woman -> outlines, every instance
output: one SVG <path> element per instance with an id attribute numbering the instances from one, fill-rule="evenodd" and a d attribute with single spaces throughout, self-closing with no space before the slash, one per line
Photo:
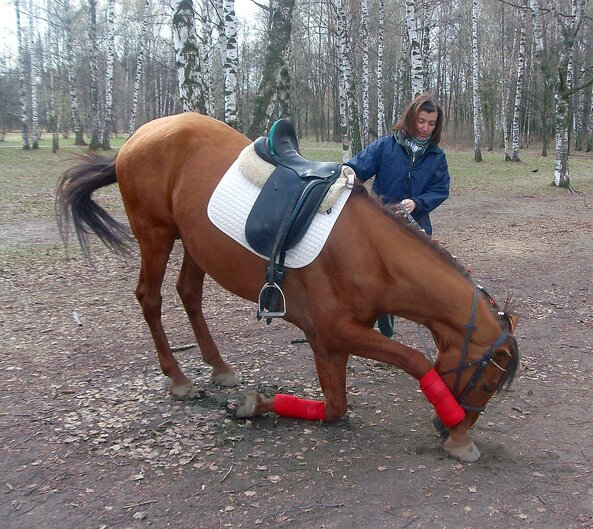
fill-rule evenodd
<path id="1" fill-rule="evenodd" d="M 353 168 L 358 179 L 364 182 L 374 176 L 372 190 L 387 204 L 400 203 L 428 235 L 432 235 L 432 226 L 429 214 L 449 196 L 450 178 L 445 153 L 438 145 L 441 138 L 443 122 L 443 111 L 434 98 L 427 92 L 415 97 L 405 110 L 401 118 L 393 127 L 394 134 L 378 139 L 346 163 Z M 378 322 L 381 333 L 389 337 L 393 337 L 393 315 L 380 315 Z"/>

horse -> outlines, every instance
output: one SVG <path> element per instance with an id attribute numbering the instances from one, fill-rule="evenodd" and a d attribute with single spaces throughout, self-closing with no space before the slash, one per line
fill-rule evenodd
<path id="1" fill-rule="evenodd" d="M 288 270 L 283 287 L 288 303 L 284 319 L 302 330 L 312 350 L 323 401 L 312 401 L 281 393 L 269 399 L 251 390 L 242 396 L 235 414 L 239 419 L 269 413 L 310 420 L 334 421 L 347 414 L 346 368 L 350 354 L 395 366 L 415 378 L 436 411 L 433 422 L 445 438 L 443 447 L 448 455 L 463 461 L 476 461 L 481 455 L 468 432 L 495 393 L 512 382 L 519 363 L 518 345 L 514 335 L 518 315 L 499 307 L 490 296 L 474 284 L 468 271 L 437 243 L 384 206 L 357 181 L 320 254 L 309 265 Z M 267 262 L 213 226 L 207 214 L 208 202 L 221 178 L 251 141 L 236 130 L 215 119 L 193 112 L 153 120 L 139 128 L 110 159 L 88 152 L 59 179 L 56 196 L 58 222 L 65 244 L 72 223 L 84 253 L 89 256 L 89 233 L 94 232 L 112 251 L 127 253 L 136 240 L 140 259 L 140 273 L 135 293 L 152 336 L 162 372 L 170 379 L 170 390 L 175 398 L 191 398 L 198 392 L 173 355 L 161 319 L 161 288 L 170 253 L 177 238 L 183 242 L 183 259 L 176 286 L 190 322 L 204 362 L 212 367 L 211 382 L 225 386 L 239 385 L 239 377 L 223 359 L 207 325 L 201 308 L 205 273 L 225 289 L 245 299 L 257 302 Z M 382 335 L 372 328 L 379 314 L 394 314 L 429 328 L 438 350 L 434 364 L 423 352 Z M 130 228 L 117 221 L 92 199 L 93 191 L 117 182 Z"/>

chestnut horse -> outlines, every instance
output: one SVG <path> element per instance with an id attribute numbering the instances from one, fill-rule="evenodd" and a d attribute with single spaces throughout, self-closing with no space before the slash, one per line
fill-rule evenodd
<path id="1" fill-rule="evenodd" d="M 425 390 L 428 377 L 442 385 L 430 399 L 441 418 L 454 405 L 464 410 L 448 425 L 449 435 L 443 447 L 450 455 L 465 460 L 475 460 L 481 456 L 467 432 L 493 394 L 513 378 L 520 358 L 514 332 L 516 317 L 499 309 L 490 297 L 474 286 L 466 271 L 446 252 L 417 229 L 381 206 L 360 184 L 355 186 L 319 256 L 308 266 L 289 270 L 283 288 L 288 303 L 285 319 L 303 330 L 313 352 L 324 400 L 319 402 L 296 399 L 298 411 L 287 416 L 333 421 L 347 413 L 346 368 L 350 354 L 397 366 L 419 381 L 428 398 L 432 390 Z M 91 199 L 94 190 L 117 182 L 132 232 L 138 242 L 141 262 L 136 295 L 155 343 L 162 372 L 171 379 L 171 392 L 179 398 L 195 396 L 195 389 L 173 355 L 161 321 L 161 288 L 169 256 L 176 239 L 181 239 L 185 253 L 176 286 L 192 326 L 204 361 L 212 367 L 212 381 L 226 386 L 240 383 L 237 376 L 222 358 L 206 324 L 202 310 L 203 279 L 206 273 L 224 288 L 247 300 L 256 301 L 263 282 L 267 262 L 218 230 L 208 219 L 207 204 L 221 178 L 251 140 L 219 121 L 198 114 L 188 113 L 155 120 L 141 127 L 111 160 L 91 155 L 62 175 L 57 194 L 59 225 L 66 241 L 69 221 L 73 221 L 81 245 L 88 255 L 87 233 L 94 232 L 112 249 L 124 252 L 132 236 Z M 422 352 L 381 335 L 372 328 L 378 314 L 391 313 L 428 327 L 439 350 L 434 366 Z M 236 413 L 240 418 L 279 410 L 271 400 L 252 392 L 244 396 Z M 310 414 L 297 412 L 320 403 L 322 412 Z M 453 404 L 437 404 L 441 397 L 451 397 Z"/>

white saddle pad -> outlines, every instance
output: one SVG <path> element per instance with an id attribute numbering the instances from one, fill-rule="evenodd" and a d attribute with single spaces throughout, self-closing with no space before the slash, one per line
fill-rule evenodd
<path id="1" fill-rule="evenodd" d="M 254 251 L 248 243 L 245 236 L 245 224 L 253 205 L 259 194 L 260 189 L 246 178 L 239 167 L 239 162 L 235 161 L 219 183 L 209 201 L 207 212 L 212 223 L 224 233 L 249 250 L 259 256 L 269 260 L 269 256 L 264 256 Z M 351 186 L 345 186 L 343 191 L 337 199 L 328 213 L 317 213 L 314 218 L 308 230 L 300 242 L 286 253 L 285 265 L 290 268 L 299 268 L 310 264 L 320 253 L 329 235 L 351 192 Z M 352 170 L 347 166 L 342 168 L 347 172 Z M 353 181 L 353 177 L 345 179 Z"/>

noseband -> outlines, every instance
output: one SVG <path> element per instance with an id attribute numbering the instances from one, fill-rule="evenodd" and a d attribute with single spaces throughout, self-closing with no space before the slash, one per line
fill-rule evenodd
<path id="1" fill-rule="evenodd" d="M 502 317 L 506 316 L 504 311 L 500 311 L 489 294 L 480 286 L 474 286 L 472 308 L 470 318 L 468 323 L 464 324 L 466 330 L 462 352 L 459 365 L 455 368 L 439 373 L 442 376 L 454 372 L 456 376 L 452 392 L 458 402 L 464 410 L 479 413 L 485 410 L 485 406 L 474 406 L 464 403 L 467 397 L 477 384 L 489 362 L 500 370 L 506 373 L 506 370 L 493 360 L 494 350 L 505 342 L 509 334 L 509 330 L 503 330 L 495 341 L 479 359 L 466 363 L 469 345 L 473 331 L 476 330 L 475 322 L 478 300 L 478 289 L 486 296 L 493 306 L 497 309 L 498 315 Z M 459 397 L 457 395 L 462 373 L 466 369 L 471 368 L 477 366 L 470 380 Z"/>

